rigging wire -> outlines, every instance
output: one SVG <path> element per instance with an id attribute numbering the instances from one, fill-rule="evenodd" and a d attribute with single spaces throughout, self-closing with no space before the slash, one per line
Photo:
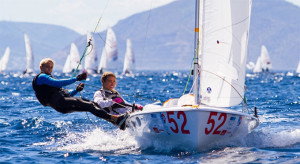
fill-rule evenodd
<path id="1" fill-rule="evenodd" d="M 87 48 L 91 45 L 93 46 L 91 43 L 91 38 L 90 38 L 81 57 L 76 69 L 75 70 L 72 76 L 73 77 L 75 77 L 78 71 L 79 67 L 80 66 L 82 61 L 85 56 L 89 55 L 91 53 L 89 53 L 86 55 Z M 108 5 L 109 1 L 110 0 L 107 0 L 107 2 L 103 11 L 101 14 L 101 16 L 100 16 L 96 25 L 94 29 L 94 33 L 96 32 L 100 24 L 100 22 L 105 11 Z M 93 47 L 92 47 L 90 52 L 92 51 Z"/>

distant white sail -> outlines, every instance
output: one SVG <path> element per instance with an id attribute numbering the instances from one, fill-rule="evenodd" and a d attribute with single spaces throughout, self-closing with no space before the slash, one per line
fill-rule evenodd
<path id="1" fill-rule="evenodd" d="M 134 54 L 132 49 L 132 45 L 130 39 L 127 39 L 127 44 L 125 56 L 124 61 L 123 74 L 128 74 L 132 73 L 133 69 L 134 69 L 135 61 Z"/>
<path id="2" fill-rule="evenodd" d="M 30 73 L 33 73 L 34 69 L 33 65 L 34 63 L 34 59 L 31 45 L 30 40 L 27 34 L 24 34 L 25 45 L 26 53 L 26 62 L 27 62 L 26 66 L 26 70 L 23 72 L 28 74 Z"/>
<path id="3" fill-rule="evenodd" d="M 5 70 L 6 70 L 7 64 L 9 60 L 10 54 L 10 49 L 11 48 L 7 47 L 4 54 L 1 59 L 0 62 L 0 72 L 1 72 Z"/>
<path id="4" fill-rule="evenodd" d="M 299 61 L 296 71 L 296 73 L 299 73 L 300 75 L 300 61 Z"/>
<path id="5" fill-rule="evenodd" d="M 199 53 L 200 57 L 199 58 L 201 65 L 200 72 L 200 93 L 201 103 L 212 106 L 221 107 L 235 106 L 242 102 L 242 98 L 244 95 L 244 89 L 247 49 L 249 33 L 250 16 L 251 10 L 251 1 L 247 0 L 210 0 L 208 1 L 204 1 L 200 6 L 200 12 L 203 12 L 203 16 L 200 19 L 200 24 L 203 28 L 203 33 L 199 33 L 199 38 L 202 38 Z"/>
<path id="6" fill-rule="evenodd" d="M 247 65 L 247 69 L 252 70 L 255 68 L 255 64 L 253 62 L 249 62 Z"/>
<path id="7" fill-rule="evenodd" d="M 254 73 L 257 73 L 262 72 L 261 61 L 261 56 L 259 56 L 256 62 L 256 64 L 253 70 Z"/>
<path id="8" fill-rule="evenodd" d="M 272 68 L 271 60 L 268 52 L 265 46 L 263 45 L 262 44 L 261 51 L 261 63 L 262 71 L 270 71 Z"/>
<path id="9" fill-rule="evenodd" d="M 98 73 L 102 73 L 109 70 L 112 71 L 116 69 L 117 69 L 118 50 L 117 47 L 117 40 L 116 36 L 114 32 L 111 28 L 108 28 L 107 33 L 105 44 L 105 45 L 102 51 L 101 61 L 100 61 L 98 69 Z"/>
<path id="10" fill-rule="evenodd" d="M 70 54 L 68 56 L 63 69 L 63 73 L 70 73 L 76 70 L 77 67 L 79 63 L 80 59 L 79 50 L 78 52 L 77 46 L 73 43 L 72 42 L 70 50 Z M 81 70 L 82 68 L 81 64 L 78 68 L 78 70 Z"/>
<path id="11" fill-rule="evenodd" d="M 87 73 L 92 74 L 96 73 L 97 69 L 97 60 L 98 60 L 97 58 L 96 47 L 93 35 L 90 33 L 88 33 L 87 36 L 87 42 L 91 41 L 90 42 L 91 44 L 87 49 L 87 50 L 85 54 L 85 63 L 84 67 L 87 72 Z"/>

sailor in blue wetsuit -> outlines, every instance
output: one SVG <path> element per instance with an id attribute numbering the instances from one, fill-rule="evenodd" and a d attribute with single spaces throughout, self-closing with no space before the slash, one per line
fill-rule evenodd
<path id="1" fill-rule="evenodd" d="M 49 106 L 62 113 L 81 112 L 87 111 L 90 112 L 96 116 L 106 120 L 120 127 L 125 124 L 125 120 L 127 119 L 128 115 L 127 113 L 118 116 L 118 115 L 109 114 L 104 110 L 96 103 L 82 98 L 76 97 L 71 97 L 79 91 L 83 90 L 85 84 L 81 83 L 79 84 L 76 89 L 70 92 L 69 92 L 61 87 L 77 82 L 76 81 L 86 80 L 87 74 L 85 73 L 79 74 L 78 76 L 73 78 L 60 80 L 53 78 L 51 74 L 54 64 L 53 60 L 49 58 L 45 58 L 40 63 L 40 72 L 33 80 L 32 85 L 36 96 L 40 103 L 44 106 Z"/>

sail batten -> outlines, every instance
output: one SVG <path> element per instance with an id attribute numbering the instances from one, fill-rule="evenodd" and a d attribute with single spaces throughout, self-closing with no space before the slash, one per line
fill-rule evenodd
<path id="1" fill-rule="evenodd" d="M 234 106 L 240 104 L 243 100 L 244 91 L 245 73 L 247 50 L 249 29 L 251 8 L 251 0 L 203 0 L 203 35 L 201 36 L 203 41 L 202 52 L 200 55 L 201 64 L 200 83 L 200 91 L 201 103 L 212 106 L 225 107 Z"/>

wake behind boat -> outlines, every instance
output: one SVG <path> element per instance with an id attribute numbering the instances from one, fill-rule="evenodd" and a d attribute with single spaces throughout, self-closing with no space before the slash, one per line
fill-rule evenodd
<path id="1" fill-rule="evenodd" d="M 226 142 L 238 136 L 245 136 L 259 125 L 259 121 L 256 114 L 247 114 L 248 108 L 237 111 L 224 107 L 233 107 L 243 102 L 247 108 L 246 100 L 244 96 L 245 88 L 245 72 L 249 31 L 251 7 L 251 0 L 196 0 L 195 46 L 193 88 L 193 93 L 187 94 L 179 98 L 171 99 L 164 103 L 163 106 L 155 105 L 146 105 L 143 111 L 132 113 L 127 121 L 127 125 L 131 133 L 136 137 L 138 141 L 144 142 L 145 138 L 149 141 L 160 141 L 167 144 L 172 144 L 177 148 L 194 149 L 201 150 L 217 143 Z"/>

